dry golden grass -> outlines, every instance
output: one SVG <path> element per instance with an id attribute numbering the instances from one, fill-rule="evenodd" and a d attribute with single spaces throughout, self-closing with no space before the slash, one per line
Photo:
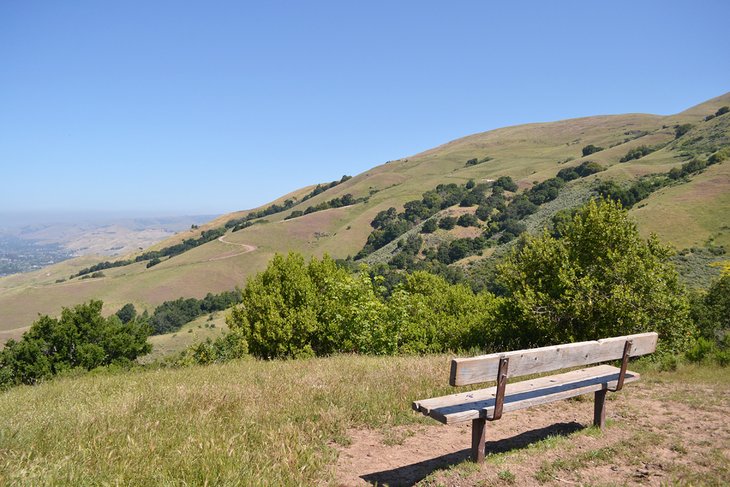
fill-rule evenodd
<path id="1" fill-rule="evenodd" d="M 429 427 L 434 423 L 409 410 L 412 400 L 447 393 L 448 356 L 384 357 L 341 356 L 322 359 L 264 362 L 249 359 L 215 366 L 117 372 L 109 371 L 59 379 L 34 387 L 18 387 L 0 395 L 0 484 L 30 485 L 337 485 L 337 453 L 351 441 L 350 432 L 368 429 L 396 434 L 383 434 L 387 446 L 398 448 L 400 427 L 415 424 Z M 621 406 L 612 400 L 611 411 L 622 410 L 628 433 L 652 430 L 651 417 L 638 415 L 632 397 L 654 407 L 676 409 L 677 401 L 692 400 L 691 407 L 698 419 L 723 412 L 730 389 L 727 371 L 703 367 L 684 367 L 673 373 L 644 372 L 644 386 L 621 394 Z M 535 468 L 528 476 L 533 482 L 543 463 L 551 469 L 561 457 L 566 463 L 577 458 L 568 438 L 559 450 L 547 445 L 492 459 L 482 472 L 490 479 L 496 463 L 521 465 L 520 455 L 527 455 Z M 729 466 L 724 462 L 708 468 L 689 461 L 673 474 L 675 479 L 699 479 L 715 485 Z M 475 482 L 482 474 L 467 462 L 451 470 L 456 476 L 439 477 L 448 485 L 463 483 L 463 474 L 474 475 Z M 724 432 L 699 431 L 692 437 L 699 442 L 702 437 L 716 450 L 729 441 Z M 621 441 L 626 435 L 608 430 L 607 441 Z M 589 416 L 590 402 L 575 406 Z M 616 461 L 624 462 L 623 450 L 618 450 Z M 716 461 L 728 462 L 721 454 Z"/>

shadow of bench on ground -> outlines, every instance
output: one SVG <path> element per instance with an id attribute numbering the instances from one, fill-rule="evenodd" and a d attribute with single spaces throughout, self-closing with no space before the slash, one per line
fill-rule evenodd
<path id="1" fill-rule="evenodd" d="M 455 465 L 470 459 L 471 449 L 465 449 L 460 451 L 394 469 L 371 473 L 360 477 L 368 483 L 380 485 L 386 484 L 391 487 L 411 486 L 420 481 L 435 471 Z M 486 450 L 487 454 L 508 452 L 525 448 L 531 444 L 552 436 L 567 436 L 586 427 L 578 422 L 569 422 L 567 423 L 558 423 L 539 429 L 526 431 L 512 437 L 486 443 Z"/>

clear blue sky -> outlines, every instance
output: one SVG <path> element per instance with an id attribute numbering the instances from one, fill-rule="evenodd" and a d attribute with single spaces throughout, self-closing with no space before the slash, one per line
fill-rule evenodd
<path id="1" fill-rule="evenodd" d="M 316 2 L 168 1 L 72 2 L 8 0 L 0 2 L 0 211 L 107 210 L 153 213 L 218 213 L 257 206 L 298 187 L 364 171 L 387 160 L 407 156 L 461 136 L 507 125 L 599 114 L 632 112 L 673 113 L 730 90 L 730 1 L 710 1 L 432 2 L 418 1 Z"/>

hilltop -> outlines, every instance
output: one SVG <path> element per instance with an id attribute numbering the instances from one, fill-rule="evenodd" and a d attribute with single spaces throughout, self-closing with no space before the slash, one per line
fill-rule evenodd
<path id="1" fill-rule="evenodd" d="M 167 239 L 151 248 L 123 257 L 132 261 L 144 254 L 178 245 L 189 239 L 201 239 L 201 232 L 212 232 L 210 240 L 148 267 L 149 259 L 103 270 L 103 277 L 69 279 L 70 275 L 107 258 L 81 257 L 34 272 L 0 278 L 0 331 L 5 337 L 16 336 L 41 313 L 57 314 L 62 306 L 69 306 L 94 298 L 104 300 L 106 312 L 114 312 L 127 302 L 148 309 L 166 300 L 228 290 L 243 284 L 248 276 L 263 269 L 274 254 L 294 250 L 307 255 L 345 258 L 361 252 L 372 230 L 371 221 L 381 212 L 393 206 L 400 212 L 406 202 L 420 199 L 423 193 L 443 184 L 490 183 L 502 176 L 512 177 L 521 192 L 555 176 L 561 170 L 592 161 L 606 170 L 566 183 L 559 196 L 523 220 L 528 230 L 537 230 L 561 209 L 573 207 L 593 195 L 598 180 L 628 184 L 652 174 L 667 173 L 696 157 L 705 158 L 730 144 L 730 115 L 713 116 L 721 107 L 730 105 L 730 92 L 672 116 L 643 114 L 607 115 L 508 127 L 463 137 L 418 154 L 382 164 L 317 193 L 315 184 L 285 195 L 259 208 L 231 213 Z M 730 246 L 730 163 L 722 163 L 706 167 L 677 183 L 657 189 L 630 210 L 644 236 L 655 232 L 660 239 L 681 249 Z M 449 231 L 439 230 L 429 237 L 434 243 L 475 236 L 475 229 L 458 227 Z M 395 241 L 366 256 L 363 261 L 372 263 L 388 261 L 397 250 Z M 248 214 L 264 213 L 274 205 L 286 209 L 253 219 L 236 231 L 227 222 L 245 220 Z M 441 215 L 471 213 L 476 209 L 454 206 L 441 211 Z M 621 163 L 630 153 L 649 147 L 652 152 Z M 471 256 L 453 264 L 464 267 L 478 257 Z M 603 150 L 583 155 L 589 145 Z M 487 249 L 482 255 L 487 258 L 499 247 Z M 305 214 L 308 208 L 324 208 Z M 687 127 L 679 137 L 678 127 Z"/>

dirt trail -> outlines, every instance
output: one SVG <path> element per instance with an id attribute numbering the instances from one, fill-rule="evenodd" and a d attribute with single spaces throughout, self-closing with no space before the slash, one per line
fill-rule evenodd
<path id="1" fill-rule="evenodd" d="M 447 426 L 436 423 L 402 427 L 385 431 L 355 430 L 348 432 L 352 442 L 347 448 L 341 448 L 336 471 L 338 485 L 347 486 L 373 485 L 411 486 L 430 475 L 428 485 L 461 486 L 470 485 L 659 485 L 689 479 L 690 483 L 707 482 L 701 475 L 730 479 L 730 390 L 713 390 L 706 385 L 637 383 L 628 387 L 607 404 L 608 429 L 602 433 L 591 430 L 576 434 L 552 447 L 535 448 L 535 443 L 549 437 L 564 437 L 586 429 L 592 420 L 593 406 L 591 399 L 564 401 L 505 414 L 502 420 L 487 424 L 487 453 L 511 453 L 477 467 L 468 461 L 471 437 L 470 424 Z"/>
<path id="2" fill-rule="evenodd" d="M 226 254 L 208 259 L 208 261 L 215 261 L 222 260 L 230 258 L 251 252 L 258 248 L 255 246 L 246 244 L 231 242 L 224 240 L 225 235 L 218 238 L 218 241 L 225 244 L 240 247 L 242 247 L 244 250 L 234 253 Z"/>

